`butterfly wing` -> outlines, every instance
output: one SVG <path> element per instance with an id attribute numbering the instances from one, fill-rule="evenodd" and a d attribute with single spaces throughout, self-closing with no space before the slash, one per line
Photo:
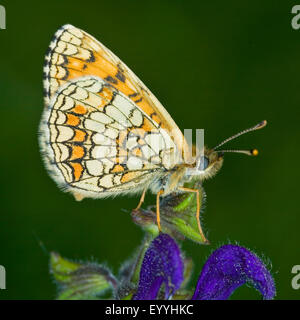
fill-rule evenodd
<path id="1" fill-rule="evenodd" d="M 171 135 L 176 144 L 178 150 L 184 152 L 188 152 L 187 145 L 185 140 L 179 128 L 165 109 L 154 95 L 150 91 L 123 62 L 101 43 L 85 32 L 71 25 L 65 25 L 57 31 L 51 43 L 45 60 L 44 77 L 45 99 L 47 105 L 51 98 L 61 85 L 70 80 L 86 75 L 93 75 L 102 78 L 128 97 L 157 123 Z"/>
<path id="2" fill-rule="evenodd" d="M 138 191 L 148 185 L 154 179 L 177 164 L 184 139 L 180 131 L 167 112 L 158 101 L 133 73 L 112 53 L 96 40 L 84 32 L 67 24 L 57 31 L 46 56 L 44 85 L 46 106 L 41 124 L 41 145 L 50 174 L 62 188 L 82 196 L 97 197 L 123 192 Z"/>

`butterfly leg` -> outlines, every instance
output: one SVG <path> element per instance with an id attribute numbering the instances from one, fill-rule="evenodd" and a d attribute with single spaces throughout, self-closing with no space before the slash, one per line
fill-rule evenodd
<path id="1" fill-rule="evenodd" d="M 134 210 L 135 211 L 139 210 L 144 201 L 145 197 L 145 196 L 147 189 L 144 189 L 142 194 L 138 205 Z"/>
<path id="2" fill-rule="evenodd" d="M 165 191 L 161 190 L 157 193 L 156 200 L 156 215 L 157 225 L 160 232 L 161 232 L 160 215 L 160 197 L 164 192 Z"/>
<path id="3" fill-rule="evenodd" d="M 201 210 L 200 203 L 200 197 L 199 190 L 197 189 L 187 188 L 183 187 L 179 187 L 180 190 L 187 192 L 196 193 L 197 209 L 196 217 L 197 221 L 198 227 L 199 232 L 204 241 L 204 242 L 208 243 L 208 241 L 205 236 L 201 227 L 200 220 L 200 208 Z"/>

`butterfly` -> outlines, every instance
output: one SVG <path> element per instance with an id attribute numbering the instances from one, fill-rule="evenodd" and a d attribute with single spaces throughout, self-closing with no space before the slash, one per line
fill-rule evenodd
<path id="1" fill-rule="evenodd" d="M 266 120 L 229 138 L 213 149 L 205 149 L 203 155 L 192 158 L 194 153 L 179 128 L 166 110 L 150 91 L 125 64 L 100 42 L 85 32 L 71 25 L 64 25 L 55 33 L 45 57 L 44 74 L 44 92 L 45 106 L 39 128 L 39 140 L 42 154 L 48 172 L 62 190 L 72 193 L 77 201 L 86 198 L 100 198 L 122 194 L 142 193 L 137 210 L 142 204 L 147 190 L 151 190 L 156 196 L 158 229 L 161 230 L 159 204 L 159 199 L 174 192 L 195 192 L 199 198 L 199 190 L 186 188 L 183 185 L 193 177 L 202 180 L 215 175 L 222 165 L 224 152 L 239 152 L 256 156 L 257 150 L 248 151 L 242 150 L 228 150 L 216 151 L 218 147 L 244 133 L 262 128 L 266 125 Z M 200 223 L 200 203 L 196 213 L 199 231 L 204 236 Z"/>

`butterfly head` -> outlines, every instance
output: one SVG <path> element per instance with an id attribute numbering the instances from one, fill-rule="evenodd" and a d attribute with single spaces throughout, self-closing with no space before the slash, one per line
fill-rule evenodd
<path id="1" fill-rule="evenodd" d="M 189 168 L 187 172 L 188 175 L 196 175 L 202 180 L 213 177 L 220 169 L 222 166 L 225 153 L 240 153 L 245 154 L 251 156 L 258 156 L 258 149 L 246 150 L 218 150 L 218 148 L 222 146 L 226 143 L 246 133 L 256 130 L 260 129 L 266 126 L 267 122 L 266 119 L 258 124 L 248 129 L 242 131 L 226 139 L 215 147 L 211 149 L 205 148 L 203 153 L 199 155 L 196 159 L 196 164 L 193 168 Z"/>
<path id="2" fill-rule="evenodd" d="M 222 167 L 223 161 L 223 154 L 217 152 L 212 149 L 205 148 L 204 153 L 197 158 L 196 162 L 196 166 L 193 173 L 197 175 L 202 180 L 213 177 L 220 169 Z"/>

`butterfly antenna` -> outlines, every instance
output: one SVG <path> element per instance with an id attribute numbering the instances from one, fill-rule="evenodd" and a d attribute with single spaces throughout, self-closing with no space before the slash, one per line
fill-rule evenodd
<path id="1" fill-rule="evenodd" d="M 257 149 L 254 149 L 250 150 L 221 150 L 217 152 L 220 153 L 227 153 L 225 152 L 232 153 L 238 153 L 245 154 L 249 156 L 257 156 L 259 152 L 258 151 Z"/>
<path id="2" fill-rule="evenodd" d="M 244 130 L 226 139 L 215 147 L 212 149 L 214 150 L 218 149 L 221 146 L 227 143 L 232 140 L 236 139 L 236 138 L 249 132 L 255 131 L 263 128 L 267 125 L 267 121 L 265 120 L 261 122 L 250 128 Z M 256 155 L 258 154 L 258 150 L 256 149 L 255 149 L 247 151 L 248 150 L 227 150 L 217 151 L 220 152 L 230 152 L 243 153 L 249 155 Z"/>

